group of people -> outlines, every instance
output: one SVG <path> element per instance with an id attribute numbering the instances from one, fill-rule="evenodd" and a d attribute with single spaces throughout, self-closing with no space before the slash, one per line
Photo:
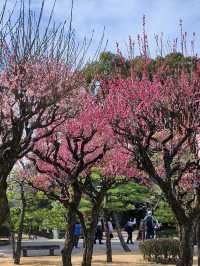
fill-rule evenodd
<path id="1" fill-rule="evenodd" d="M 104 225 L 103 221 L 99 221 L 97 225 L 96 231 L 94 244 L 96 244 L 96 243 L 98 239 L 99 244 L 105 244 L 102 242 L 104 229 Z M 108 224 L 108 229 L 110 237 L 111 240 L 113 237 L 113 226 L 111 221 L 109 219 Z"/>
<path id="2" fill-rule="evenodd" d="M 95 235 L 95 239 L 94 243 L 95 245 L 98 239 L 99 244 L 105 244 L 101 241 L 103 240 L 104 224 L 102 220 L 98 222 Z M 78 244 L 81 234 L 81 224 L 77 221 L 74 227 L 74 245 L 77 249 L 78 248 Z M 109 233 L 111 240 L 113 237 L 113 226 L 111 221 L 109 219 L 108 223 L 108 227 Z"/>
<path id="3" fill-rule="evenodd" d="M 148 211 L 146 216 L 141 220 L 140 221 L 139 229 L 137 239 L 138 240 L 152 239 L 155 238 L 156 230 L 162 225 L 158 223 L 158 222 L 156 218 L 152 215 L 152 211 Z M 127 244 L 133 244 L 133 231 L 135 230 L 137 223 L 135 218 L 131 219 L 133 218 L 129 219 L 124 228 L 127 233 Z M 105 226 L 104 227 L 104 223 L 101 219 L 101 221 L 99 221 L 97 225 L 94 244 L 96 244 L 98 240 L 99 244 L 103 244 L 102 239 L 103 241 L 103 234 Z M 81 224 L 77 221 L 74 228 L 74 245 L 77 249 L 78 248 L 78 244 L 81 233 Z M 113 237 L 113 226 L 111 221 L 109 219 L 108 224 L 108 229 L 111 240 Z"/>
<path id="4" fill-rule="evenodd" d="M 152 211 L 148 211 L 147 214 L 144 219 L 140 221 L 139 232 L 141 235 L 141 240 L 148 239 L 154 239 L 156 235 L 156 230 L 160 228 L 161 225 L 156 218 L 152 215 Z"/>
<path id="5" fill-rule="evenodd" d="M 138 233 L 137 240 L 140 240 L 151 239 L 155 238 L 156 230 L 162 225 L 160 224 L 159 224 L 156 218 L 152 215 L 152 211 L 148 211 L 147 214 L 144 219 L 140 220 L 139 230 Z M 133 244 L 133 232 L 136 226 L 136 219 L 131 219 L 126 223 L 125 227 L 125 231 L 126 231 L 128 236 L 127 239 L 127 244 Z"/>

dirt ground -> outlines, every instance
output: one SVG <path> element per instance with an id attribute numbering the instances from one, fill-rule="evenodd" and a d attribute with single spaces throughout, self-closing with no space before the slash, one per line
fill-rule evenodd
<path id="1" fill-rule="evenodd" d="M 154 264 L 144 261 L 141 255 L 137 253 L 128 254 L 126 253 L 123 253 L 119 254 L 113 254 L 113 263 L 109 265 L 115 266 L 143 266 L 147 265 L 152 266 L 158 266 L 158 264 Z M 26 266 L 61 266 L 61 258 L 56 256 L 52 257 L 49 257 L 46 256 L 42 257 L 25 257 L 27 258 L 22 257 L 21 264 L 21 265 Z M 109 264 L 105 263 L 106 259 L 105 254 L 95 254 L 94 256 L 92 265 L 95 266 L 104 266 Z M 12 266 L 14 265 L 12 261 L 12 259 L 7 257 L 8 258 L 0 258 L 0 266 Z M 77 256 L 73 256 L 73 266 L 81 266 L 81 263 L 82 257 L 78 255 Z M 197 261 L 195 257 L 193 265 L 197 265 Z M 170 265 L 165 265 L 168 266 Z"/>

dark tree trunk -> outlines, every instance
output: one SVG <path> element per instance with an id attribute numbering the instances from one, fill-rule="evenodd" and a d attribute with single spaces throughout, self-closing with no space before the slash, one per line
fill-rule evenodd
<path id="1" fill-rule="evenodd" d="M 118 215 L 115 213 L 114 212 L 113 216 L 116 227 L 117 233 L 122 247 L 125 252 L 131 252 L 131 251 L 124 239 L 122 233 L 120 226 L 119 219 Z"/>
<path id="2" fill-rule="evenodd" d="M 24 193 L 24 187 L 23 183 L 20 184 L 21 196 L 21 205 L 22 203 L 20 215 L 19 228 L 17 238 L 16 249 L 14 253 L 14 264 L 20 264 L 21 252 L 21 247 L 22 237 L 24 229 L 24 222 L 26 207 L 26 201 Z"/>
<path id="3" fill-rule="evenodd" d="M 83 235 L 83 249 L 85 244 L 85 242 L 84 244 L 86 237 L 87 239 L 87 229 L 83 213 L 78 210 L 77 209 L 77 214 L 79 218 L 80 222 L 82 228 L 81 228 Z"/>
<path id="4" fill-rule="evenodd" d="M 3 223 L 7 222 L 6 223 L 10 224 L 10 214 L 8 201 L 6 191 L 7 193 L 7 178 L 11 171 L 15 163 L 15 160 L 9 157 L 7 157 L 11 159 L 9 160 L 8 158 L 5 162 L 5 158 L 4 160 L 0 160 L 0 226 L 4 224 Z M 2 154 L 0 154 L 0 158 L 4 157 L 2 155 Z"/>
<path id="5" fill-rule="evenodd" d="M 1 178 L 1 175 L 0 178 L 0 226 L 4 223 L 9 221 L 10 216 L 9 209 L 8 201 L 6 193 L 7 189 L 7 183 L 5 179 Z"/>
<path id="6" fill-rule="evenodd" d="M 15 235 L 14 231 L 12 231 L 10 237 L 11 237 L 10 241 L 11 241 L 12 250 L 13 256 L 13 261 L 15 257 L 16 244 L 15 239 Z"/>
<path id="7" fill-rule="evenodd" d="M 73 207 L 69 207 L 68 210 L 68 217 L 67 226 L 66 230 L 65 237 L 64 247 L 62 251 L 62 258 L 63 266 L 72 266 L 71 257 L 74 245 L 74 226 L 76 222 L 76 212 Z"/>
<path id="8" fill-rule="evenodd" d="M 193 243 L 194 237 L 194 228 L 193 224 L 189 223 L 185 224 L 181 224 L 180 227 L 180 259 L 177 264 L 177 266 L 192 266 L 193 264 L 193 255 L 194 247 Z"/>
<path id="9" fill-rule="evenodd" d="M 112 250 L 111 241 L 109 228 L 108 221 L 108 214 L 106 210 L 104 210 L 104 223 L 105 227 L 106 241 L 106 251 L 107 259 L 107 263 L 111 263 L 112 261 Z"/>
<path id="10" fill-rule="evenodd" d="M 74 245 L 74 228 L 76 221 L 77 217 L 76 216 L 78 208 L 80 203 L 81 197 L 81 192 L 76 184 L 73 184 L 73 192 L 72 201 L 68 204 L 67 202 L 66 206 L 65 206 L 68 211 L 67 221 L 67 225 L 65 237 L 64 247 L 62 251 L 62 260 L 63 266 L 72 266 L 72 263 L 71 258 Z"/>
<path id="11" fill-rule="evenodd" d="M 83 257 L 82 266 L 91 266 L 92 258 L 93 254 L 93 250 L 95 238 L 96 226 L 95 227 L 94 225 L 90 227 L 90 231 L 87 234 L 87 238 L 86 236 L 85 243 Z"/>
<path id="12" fill-rule="evenodd" d="M 176 226 L 176 230 L 179 238 L 181 238 L 181 233 L 179 224 L 177 222 Z"/>
<path id="13" fill-rule="evenodd" d="M 184 146 L 183 144 L 190 138 L 190 134 L 188 130 L 187 133 L 181 141 L 177 144 L 170 151 L 165 147 L 166 143 L 170 143 L 171 137 L 166 141 L 162 148 L 163 157 L 163 161 L 166 174 L 166 178 L 162 178 L 158 173 L 155 167 L 154 162 L 151 157 L 148 153 L 149 149 L 140 142 L 137 144 L 138 150 L 140 157 L 140 161 L 144 169 L 156 184 L 160 187 L 166 198 L 179 224 L 180 228 L 180 258 L 177 264 L 179 266 L 192 266 L 193 260 L 193 255 L 194 247 L 193 243 L 194 235 L 194 224 L 198 214 L 195 214 L 195 209 L 199 211 L 199 193 L 198 188 L 194 200 L 187 200 L 187 198 L 184 199 L 181 190 L 179 190 L 179 180 L 174 174 L 180 170 L 180 179 L 183 174 L 190 169 L 186 167 L 185 172 L 182 168 L 181 163 L 178 167 L 174 173 L 174 169 L 177 167 L 172 166 L 173 162 L 178 158 L 177 155 L 179 151 L 181 151 Z M 193 210 L 193 215 L 188 217 L 187 209 L 188 211 L 187 203 Z M 187 163 L 191 162 L 189 159 Z"/>
<path id="14" fill-rule="evenodd" d="M 163 181 L 160 185 L 161 188 L 164 193 L 167 200 L 175 216 L 178 223 L 180 242 L 180 258 L 178 262 L 177 261 L 177 266 L 192 266 L 193 262 L 194 244 L 193 245 L 194 237 L 194 233 L 195 221 L 198 217 L 194 217 L 195 215 L 188 217 L 187 211 L 186 210 L 183 206 L 183 202 L 176 197 L 173 190 L 172 189 L 170 183 L 164 182 Z"/>
<path id="15" fill-rule="evenodd" d="M 198 252 L 197 251 L 198 258 L 198 266 L 200 266 L 200 222 L 199 220 L 196 228 L 196 237 Z"/>
<path id="16" fill-rule="evenodd" d="M 103 199 L 102 197 L 102 200 L 99 200 L 98 203 L 93 205 L 92 209 L 91 222 L 89 227 L 87 231 L 87 235 L 85 239 L 85 244 L 83 256 L 82 266 L 91 266 L 92 258 L 93 254 L 93 250 L 95 238 L 95 235 L 98 221 L 101 204 Z"/>

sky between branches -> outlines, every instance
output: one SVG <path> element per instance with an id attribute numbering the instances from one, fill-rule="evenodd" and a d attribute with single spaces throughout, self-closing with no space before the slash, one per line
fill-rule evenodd
<path id="1" fill-rule="evenodd" d="M 183 18 L 184 31 L 188 31 L 188 39 L 192 38 L 192 33 L 196 31 L 196 49 L 199 53 L 199 42 L 200 40 L 198 32 L 200 27 L 200 15 L 199 17 L 200 4 L 199 0 L 134 0 L 74 0 L 73 25 L 80 40 L 85 36 L 90 36 L 94 28 L 95 32 L 93 46 L 89 52 L 93 51 L 98 44 L 105 25 L 105 39 L 108 39 L 108 50 L 115 51 L 115 44 L 117 40 L 122 48 L 125 49 L 125 44 L 128 40 L 129 35 L 133 36 L 133 38 L 137 38 L 137 34 L 142 31 L 142 17 L 144 13 L 146 15 L 147 29 L 149 36 L 149 41 L 152 48 L 152 53 L 154 56 L 155 48 L 154 34 L 164 32 L 164 40 L 171 39 L 179 36 L 179 20 Z M 57 23 L 68 17 L 69 19 L 71 0 L 57 0 L 54 17 Z M 47 18 L 51 10 L 54 0 L 46 0 L 44 12 L 44 19 Z M 33 0 L 32 5 L 35 10 L 39 10 L 41 0 Z M 13 6 L 16 0 L 9 0 L 9 6 Z M 0 7 L 1 7 L 3 0 L 0 3 Z"/>

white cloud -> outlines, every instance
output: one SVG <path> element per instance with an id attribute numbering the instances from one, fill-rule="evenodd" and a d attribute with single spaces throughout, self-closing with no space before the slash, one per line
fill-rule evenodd
<path id="1" fill-rule="evenodd" d="M 118 41 L 123 46 L 129 35 L 136 37 L 139 32 L 141 32 L 142 26 L 142 17 L 145 13 L 147 22 L 147 29 L 150 39 L 150 43 L 154 43 L 154 34 L 164 32 L 165 39 L 171 39 L 179 36 L 179 18 L 183 19 L 184 28 L 188 33 L 190 37 L 195 30 L 198 36 L 198 31 L 200 24 L 199 12 L 200 8 L 200 0 L 151 0 L 153 1 L 145 0 L 97 0 L 75 0 L 74 15 L 74 25 L 81 36 L 88 35 L 94 28 L 99 35 L 105 25 L 106 29 L 106 35 L 109 40 L 109 47 L 115 49 L 115 42 Z M 64 17 L 69 11 L 69 7 L 70 1 L 62 0 L 57 0 L 57 6 L 54 14 L 59 18 Z"/>

